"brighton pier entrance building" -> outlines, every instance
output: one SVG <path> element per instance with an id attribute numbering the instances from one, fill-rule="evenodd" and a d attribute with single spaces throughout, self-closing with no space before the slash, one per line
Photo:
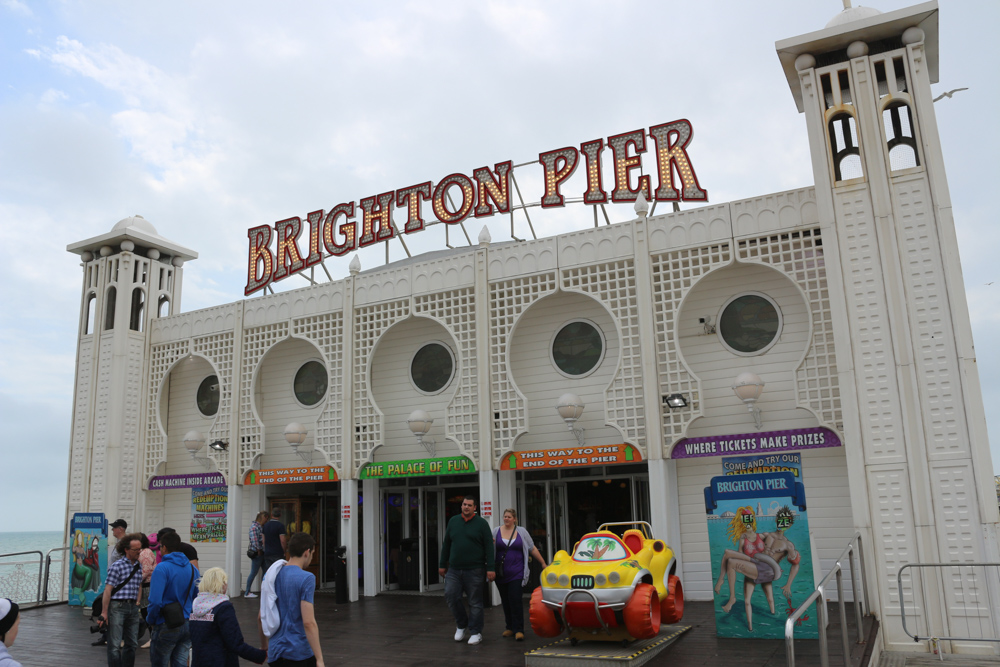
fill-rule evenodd
<path id="1" fill-rule="evenodd" d="M 180 310 L 183 265 L 198 254 L 167 240 L 139 216 L 120 221 L 109 233 L 68 246 L 84 261 L 68 512 L 93 511 L 151 531 L 168 524 L 196 543 L 203 566 L 225 566 L 234 596 L 246 580 L 246 527 L 259 510 L 281 507 L 288 529 L 311 532 L 320 546 L 313 567 L 320 587 L 333 585 L 337 546 L 346 545 L 349 599 L 397 588 L 438 589 L 437 558 L 445 524 L 468 492 L 479 498 L 481 515 L 497 526 L 504 508 L 515 507 L 547 559 L 605 521 L 645 520 L 676 549 L 687 599 L 712 600 L 714 584 L 703 491 L 713 477 L 745 465 L 793 470 L 807 491 L 814 575 L 825 573 L 857 531 L 864 537 L 871 603 L 881 622 L 880 647 L 913 650 L 901 627 L 896 573 L 905 563 L 997 561 L 997 508 L 969 318 L 930 87 L 937 77 L 937 3 L 886 13 L 849 9 L 826 28 L 776 44 L 795 104 L 805 116 L 816 186 L 651 216 L 646 200 L 696 199 L 705 194 L 693 173 L 697 148 L 644 177 L 630 171 L 656 129 L 639 131 L 616 157 L 614 200 L 634 203 L 635 219 L 535 240 L 494 242 L 486 231 L 468 248 L 435 251 L 362 272 L 356 257 L 343 279 L 185 313 Z M 992 593 L 973 596 L 949 578 L 924 577 L 921 591 L 903 590 L 904 601 L 939 600 L 906 612 L 957 635 L 974 623 L 997 627 Z M 273 253 L 252 229 L 248 290 L 260 289 L 317 250 L 319 217 L 275 227 Z M 556 181 L 572 155 L 547 163 Z M 197 490 L 216 488 L 200 510 Z M 369 201 L 364 232 L 376 232 Z M 617 152 L 622 134 L 607 141 Z M 983 650 L 971 643 L 950 650 Z"/>

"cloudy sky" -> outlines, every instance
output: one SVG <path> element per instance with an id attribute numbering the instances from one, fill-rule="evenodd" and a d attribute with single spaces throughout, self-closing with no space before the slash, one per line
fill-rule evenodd
<path id="1" fill-rule="evenodd" d="M 0 499 L 8 510 L 0 516 L 0 531 L 60 529 L 64 508 L 81 272 L 65 245 L 108 231 L 120 218 L 141 213 L 166 237 L 201 253 L 184 271 L 184 311 L 243 299 L 248 228 L 322 208 L 511 159 L 515 164 L 537 160 L 537 153 L 687 117 L 696 129 L 690 155 L 713 204 L 813 184 L 804 130 L 774 51 L 774 41 L 822 28 L 843 7 L 840 0 L 664 2 L 552 2 L 276 3 L 252 2 L 187 3 L 27 2 L 0 0 L 0 242 L 7 252 L 0 266 L 0 344 L 0 421 L 6 431 L 0 449 Z M 992 208 L 999 150 L 996 57 L 989 55 L 1000 4 L 965 0 L 940 0 L 940 80 L 934 94 L 962 87 L 970 88 L 936 104 L 991 431 L 1000 435 L 1000 352 L 987 344 L 1000 338 L 1000 274 L 996 259 L 1000 236 Z M 591 211 L 578 206 L 531 216 L 539 237 L 592 224 Z M 444 247 L 440 226 L 406 238 L 413 253 Z M 539 168 L 529 166 L 516 171 L 526 199 L 538 199 Z M 510 220 L 499 217 L 488 221 L 494 241 L 509 238 Z M 381 247 L 360 254 L 364 269 L 386 261 Z M 347 258 L 326 262 L 335 279 L 347 274 Z M 896 0 L 872 1 L 883 12 L 913 4 Z M 631 217 L 630 205 L 610 208 L 613 222 Z M 530 238 L 528 224 L 518 216 L 514 233 Z M 277 286 L 283 290 L 306 284 L 294 277 Z M 474 242 L 483 221 L 466 225 Z M 452 245 L 465 243 L 461 230 L 452 230 Z M 404 257 L 401 245 L 392 245 L 390 260 Z"/>

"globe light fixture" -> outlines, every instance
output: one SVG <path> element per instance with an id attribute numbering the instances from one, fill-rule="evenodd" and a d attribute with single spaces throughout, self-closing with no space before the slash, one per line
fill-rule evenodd
<path id="1" fill-rule="evenodd" d="M 564 393 L 558 400 L 556 409 L 559 414 L 576 438 L 578 443 L 581 447 L 585 445 L 585 438 L 584 433 L 585 429 L 581 428 L 574 428 L 575 424 L 581 416 L 585 406 L 580 397 L 572 393 Z"/>
<path id="2" fill-rule="evenodd" d="M 765 385 L 764 381 L 757 375 L 751 372 L 744 372 L 737 377 L 732 388 L 739 399 L 747 406 L 749 411 L 753 417 L 756 428 L 760 430 L 762 426 L 761 410 L 756 406 L 756 402 L 759 398 Z"/>

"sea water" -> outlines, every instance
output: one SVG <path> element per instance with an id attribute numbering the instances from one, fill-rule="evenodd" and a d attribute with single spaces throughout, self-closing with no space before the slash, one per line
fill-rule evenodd
<path id="1" fill-rule="evenodd" d="M 62 531 L 39 531 L 35 532 L 0 532 L 0 598 L 9 598 L 19 603 L 35 601 L 38 595 L 39 562 L 44 566 L 44 560 L 50 549 L 62 548 L 63 535 Z M 65 552 L 53 552 L 50 568 L 48 591 L 49 599 L 66 598 L 59 594 L 62 583 L 62 559 Z M 16 556 L 5 556 L 16 553 L 22 553 Z M 42 553 L 23 553 L 32 551 Z"/>

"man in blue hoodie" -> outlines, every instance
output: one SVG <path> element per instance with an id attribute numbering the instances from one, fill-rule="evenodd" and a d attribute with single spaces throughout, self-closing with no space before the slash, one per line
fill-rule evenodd
<path id="1" fill-rule="evenodd" d="M 159 541 L 161 551 L 164 555 L 163 560 L 154 569 L 150 584 L 149 605 L 147 609 L 147 622 L 152 629 L 150 660 L 152 667 L 186 667 L 191 644 L 188 621 L 197 592 L 198 571 L 182 552 L 180 536 L 176 532 L 163 535 Z M 182 609 L 184 622 L 176 628 L 169 628 L 163 615 L 164 607 L 176 601 Z"/>

